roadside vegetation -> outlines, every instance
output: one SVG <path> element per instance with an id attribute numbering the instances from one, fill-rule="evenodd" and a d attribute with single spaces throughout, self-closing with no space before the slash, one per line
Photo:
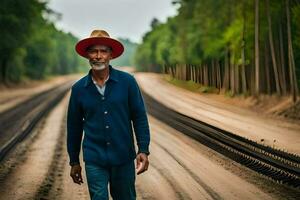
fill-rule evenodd
<path id="1" fill-rule="evenodd" d="M 273 1 L 265 0 L 176 0 L 172 2 L 179 8 L 176 16 L 169 18 L 164 24 L 155 19 L 151 23 L 152 30 L 144 35 L 142 43 L 138 46 L 135 56 L 136 70 L 167 73 L 175 79 L 194 82 L 209 87 L 213 87 L 224 93 L 229 93 L 233 95 L 243 94 L 245 96 L 258 96 L 262 94 L 282 96 L 290 96 L 296 103 L 300 84 L 300 0 L 279 0 Z"/>
<path id="2" fill-rule="evenodd" d="M 26 79 L 43 79 L 48 76 L 60 74 L 67 74 L 82 71 L 82 59 L 77 56 L 74 51 L 74 45 L 78 39 L 70 33 L 63 32 L 55 27 L 54 22 L 60 15 L 48 9 L 46 2 L 34 0 L 2 0 L 0 8 L 0 25 L 1 29 L 0 36 L 0 83 L 5 84 L 20 82 Z"/>

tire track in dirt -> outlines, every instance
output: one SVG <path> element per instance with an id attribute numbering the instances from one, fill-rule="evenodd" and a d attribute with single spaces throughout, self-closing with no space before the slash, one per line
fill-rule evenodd
<path id="1" fill-rule="evenodd" d="M 266 199 L 270 199 L 270 196 L 264 192 L 260 190 L 260 188 L 244 180 L 233 172 L 228 171 L 223 165 L 225 164 L 213 161 L 219 156 L 213 154 L 214 158 L 211 160 L 211 153 L 207 153 L 210 151 L 207 147 L 203 146 L 192 139 L 184 135 L 172 128 L 164 124 L 151 116 L 149 116 L 152 135 L 151 144 L 151 155 L 164 162 L 165 159 L 171 167 L 166 168 L 171 172 L 175 170 L 176 175 L 176 179 L 180 179 L 184 184 L 188 184 L 190 186 L 185 190 L 191 195 L 193 199 L 200 199 L 198 197 L 202 195 L 204 199 L 252 199 L 255 197 Z M 232 163 L 229 159 L 223 161 Z M 200 190 L 198 192 L 192 191 L 196 189 Z"/>
<path id="2" fill-rule="evenodd" d="M 176 196 L 177 197 L 173 199 L 213 199 L 204 189 L 204 188 L 195 181 L 191 175 L 187 173 L 187 172 L 170 154 L 160 147 L 157 143 L 152 140 L 151 153 L 152 156 L 149 158 L 150 162 L 149 172 L 146 173 L 145 176 L 152 176 L 151 169 L 153 168 L 158 171 L 159 171 L 159 175 L 163 177 L 171 187 L 173 192 L 175 192 Z M 163 182 L 157 182 L 158 187 L 163 186 Z M 146 185 L 152 182 L 145 180 L 144 183 Z M 171 192 L 167 190 L 163 192 Z M 167 143 L 163 145 L 168 145 Z"/>
<path id="3" fill-rule="evenodd" d="M 65 150 L 64 146 L 66 135 L 65 122 L 66 124 L 66 114 L 63 119 L 63 123 L 61 125 L 60 132 L 60 136 L 61 136 L 58 140 L 54 150 L 55 153 L 51 159 L 52 160 L 47 173 L 42 183 L 39 187 L 35 195 L 35 199 L 39 200 L 42 199 L 54 199 L 54 197 L 59 196 L 62 192 L 60 188 L 53 188 L 55 181 L 59 182 L 64 172 L 63 167 L 66 161 L 62 155 L 64 150 Z M 53 198 L 49 198 L 50 193 L 52 196 L 53 194 Z"/>
<path id="4" fill-rule="evenodd" d="M 169 184 L 175 193 L 178 200 L 181 200 L 192 199 L 184 190 L 176 181 L 172 175 L 172 174 L 169 173 L 169 171 L 159 167 L 158 165 L 154 164 L 153 164 L 150 166 L 157 170 L 160 174 Z"/>
<path id="5" fill-rule="evenodd" d="M 24 200 L 25 199 L 43 199 L 43 198 L 51 188 L 52 177 L 53 170 L 51 170 L 55 164 L 53 160 L 60 154 L 63 143 L 61 139 L 61 127 L 63 127 L 63 117 L 66 111 L 67 97 L 65 96 L 63 100 L 48 114 L 43 123 L 41 129 L 38 129 L 34 135 L 34 140 L 31 140 L 32 136 L 29 136 L 24 143 L 27 143 L 26 148 L 23 155 L 16 154 L 17 157 L 10 159 L 13 160 L 23 159 L 23 161 L 18 163 L 12 168 L 9 171 L 3 180 L 0 190 L 0 194 L 1 198 L 6 199 Z M 23 142 L 16 147 L 16 150 L 23 146 Z M 9 162 L 9 158 L 7 162 Z"/>
<path id="6" fill-rule="evenodd" d="M 212 199 L 217 200 L 222 200 L 223 198 L 216 192 L 204 182 L 190 169 L 182 162 L 181 162 L 179 158 L 178 158 L 166 148 L 162 145 L 157 142 L 153 141 L 152 143 L 153 143 L 158 146 L 162 149 L 171 157 L 189 174 L 205 191 L 209 194 Z"/>

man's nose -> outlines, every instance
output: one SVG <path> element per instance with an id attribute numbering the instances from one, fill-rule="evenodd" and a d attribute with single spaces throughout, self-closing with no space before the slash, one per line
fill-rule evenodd
<path id="1" fill-rule="evenodd" d="M 101 58 L 102 54 L 101 55 L 101 51 L 97 51 L 96 59 L 97 57 L 98 59 Z"/>

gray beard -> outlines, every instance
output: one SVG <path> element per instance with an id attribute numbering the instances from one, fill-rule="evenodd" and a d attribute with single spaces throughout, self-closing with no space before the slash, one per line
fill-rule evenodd
<path id="1" fill-rule="evenodd" d="M 90 62 L 90 65 L 93 70 L 104 70 L 106 67 L 106 63 L 98 62 Z"/>

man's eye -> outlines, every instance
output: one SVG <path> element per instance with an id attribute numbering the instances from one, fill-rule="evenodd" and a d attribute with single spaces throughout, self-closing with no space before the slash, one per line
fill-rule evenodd
<path id="1" fill-rule="evenodd" d="M 96 51 L 98 50 L 89 50 L 89 53 L 93 54 L 98 52 Z"/>
<path id="2" fill-rule="evenodd" d="M 108 50 L 104 49 L 99 49 L 101 50 L 90 50 L 89 53 L 94 54 L 98 53 L 98 51 L 101 53 L 108 53 Z"/>

